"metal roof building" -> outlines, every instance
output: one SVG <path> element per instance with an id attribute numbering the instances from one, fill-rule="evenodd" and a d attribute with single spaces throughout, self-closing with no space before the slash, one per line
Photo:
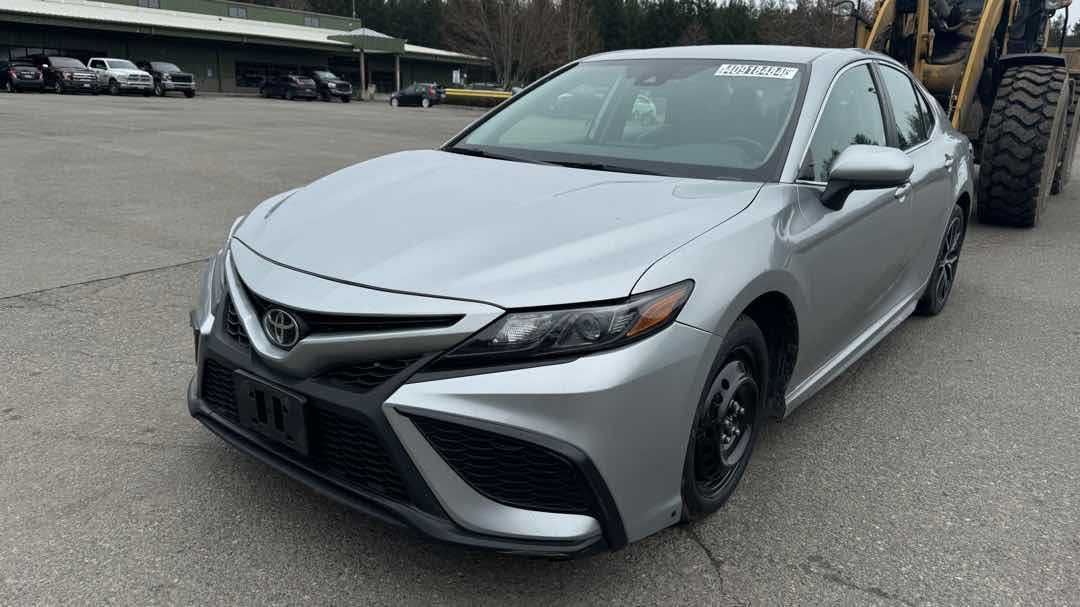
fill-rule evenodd
<path id="1" fill-rule="evenodd" d="M 481 57 L 415 45 L 403 40 L 365 27 L 350 18 L 218 0 L 3 0 L 0 4 L 0 60 L 39 54 L 61 54 L 86 60 L 90 55 L 171 61 L 196 74 L 202 90 L 254 92 L 264 78 L 279 73 L 326 66 L 358 85 L 373 83 L 382 91 L 399 88 L 402 82 L 421 81 L 450 82 L 453 72 L 484 72 L 487 62 Z"/>

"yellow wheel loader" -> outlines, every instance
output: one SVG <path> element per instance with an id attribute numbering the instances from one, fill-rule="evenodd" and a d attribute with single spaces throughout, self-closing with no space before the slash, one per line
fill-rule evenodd
<path id="1" fill-rule="evenodd" d="M 1058 193 L 1068 181 L 1078 128 L 1075 117 L 1080 96 L 1080 73 L 1070 74 L 1063 54 L 1047 52 L 1050 17 L 1063 7 L 1067 17 L 1069 0 L 877 0 L 864 47 L 890 55 L 905 64 L 947 111 L 954 126 L 968 135 L 975 147 L 980 169 L 977 209 L 980 221 L 1010 226 L 1027 227 L 1035 225 L 1048 195 Z"/>

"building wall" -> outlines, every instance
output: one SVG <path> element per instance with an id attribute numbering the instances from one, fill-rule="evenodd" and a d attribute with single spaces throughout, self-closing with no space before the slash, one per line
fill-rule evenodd
<path id="1" fill-rule="evenodd" d="M 230 2 L 223 0 L 148 0 L 102 0 L 109 3 L 136 6 L 140 6 L 187 12 L 191 12 L 228 17 L 230 14 L 229 7 L 243 8 L 248 19 L 297 25 L 309 25 L 328 29 L 351 30 L 361 27 L 361 21 L 339 16 L 244 3 Z"/>
<path id="2" fill-rule="evenodd" d="M 208 91 L 256 93 L 257 86 L 241 86 L 255 82 L 251 77 L 256 73 L 268 74 L 328 66 L 346 80 L 359 84 L 359 55 L 355 53 L 322 51 L 294 47 L 235 43 L 164 36 L 0 22 L 0 60 L 38 53 L 67 54 L 86 61 L 90 56 L 110 56 L 140 60 L 158 60 L 169 61 L 194 74 L 201 90 Z M 453 69 L 479 69 L 448 63 L 404 57 L 401 61 L 402 85 L 414 82 L 435 82 L 450 84 Z M 380 92 L 394 91 L 394 60 L 392 55 L 368 53 L 366 59 L 369 82 L 375 82 Z M 245 70 L 238 80 L 237 67 Z"/>

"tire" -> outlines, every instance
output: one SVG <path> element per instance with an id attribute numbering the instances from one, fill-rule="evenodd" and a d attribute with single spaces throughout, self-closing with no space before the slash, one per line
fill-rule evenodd
<path id="1" fill-rule="evenodd" d="M 430 100 L 426 98 L 423 98 L 420 103 L 421 107 L 426 109 L 430 108 L 431 104 Z"/>
<path id="2" fill-rule="evenodd" d="M 185 90 L 184 92 L 184 96 L 189 99 L 193 98 L 196 96 L 196 92 L 192 90 Z"/>
<path id="3" fill-rule="evenodd" d="M 1065 88 L 1067 73 L 1064 67 L 1041 65 L 1022 65 L 1006 69 L 999 84 L 984 138 L 981 155 L 978 216 L 982 222 L 1015 227 L 1033 227 L 1049 194 L 1056 163 L 1061 126 L 1065 118 Z"/>
<path id="4" fill-rule="evenodd" d="M 54 84 L 53 89 L 54 93 L 55 93 L 59 95 L 63 95 L 64 94 L 64 90 L 62 85 L 59 81 L 55 81 Z"/>
<path id="5" fill-rule="evenodd" d="M 115 96 L 120 95 L 121 91 L 118 83 L 114 80 L 109 82 L 108 89 L 109 94 Z"/>
<path id="6" fill-rule="evenodd" d="M 1050 192 L 1053 195 L 1060 193 L 1068 183 L 1071 177 L 1072 164 L 1075 153 L 1078 136 L 1080 129 L 1076 124 L 1075 118 L 1080 100 L 1080 81 L 1075 77 L 1071 77 L 1069 83 L 1070 94 L 1067 98 L 1066 116 L 1061 148 L 1059 153 L 1057 169 L 1055 173 Z"/>
<path id="7" fill-rule="evenodd" d="M 265 98 L 269 98 L 269 91 L 265 88 L 261 88 L 260 87 L 259 92 L 260 97 Z"/>
<path id="8" fill-rule="evenodd" d="M 294 92 L 290 89 L 286 89 L 285 93 L 284 94 L 284 99 L 287 100 L 291 101 L 293 100 L 295 96 Z"/>
<path id="9" fill-rule="evenodd" d="M 915 313 L 924 316 L 933 316 L 938 314 L 944 309 L 956 281 L 959 259 L 966 233 L 967 218 L 962 207 L 957 204 L 953 208 L 939 247 L 939 252 L 927 286 L 916 306 Z"/>
<path id="10" fill-rule="evenodd" d="M 159 97 L 163 97 L 166 95 L 166 91 L 163 85 L 159 82 L 154 84 L 154 94 Z"/>
<path id="11" fill-rule="evenodd" d="M 395 108 L 399 107 L 400 103 L 398 99 L 399 98 L 391 98 L 390 103 L 391 106 Z"/>
<path id="12" fill-rule="evenodd" d="M 344 103 L 348 103 L 352 100 L 351 99 L 348 95 L 342 95 L 340 98 L 343 104 Z"/>
<path id="13" fill-rule="evenodd" d="M 146 90 L 141 94 L 145 97 L 150 97 L 153 93 L 153 91 L 151 90 Z"/>
<path id="14" fill-rule="evenodd" d="M 715 512 L 730 498 L 743 474 L 764 426 L 766 415 L 766 395 L 768 391 L 769 363 L 767 345 L 760 328 L 748 316 L 740 316 L 726 335 L 697 407 L 689 437 L 682 479 L 683 522 L 694 521 Z"/>
<path id="15" fill-rule="evenodd" d="M 5 89 L 7 93 L 13 94 L 19 92 L 12 81 L 8 80 L 5 84 Z"/>
<path id="16" fill-rule="evenodd" d="M 328 102 L 332 101 L 332 98 L 330 94 L 326 92 L 320 92 L 320 97 L 323 102 Z"/>

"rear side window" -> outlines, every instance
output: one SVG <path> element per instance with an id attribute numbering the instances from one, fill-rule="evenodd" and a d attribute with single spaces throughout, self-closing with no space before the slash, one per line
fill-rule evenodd
<path id="1" fill-rule="evenodd" d="M 882 79 L 894 114 L 898 139 L 898 148 L 903 149 L 908 149 L 927 140 L 929 131 L 928 121 L 910 78 L 905 74 L 895 69 L 883 65 L 881 71 Z"/>
<path id="2" fill-rule="evenodd" d="M 799 178 L 817 182 L 826 182 L 832 164 L 840 153 L 852 144 L 885 145 L 886 139 L 880 102 L 868 65 L 860 65 L 846 71 L 836 80 L 826 101 L 807 152 Z"/>

